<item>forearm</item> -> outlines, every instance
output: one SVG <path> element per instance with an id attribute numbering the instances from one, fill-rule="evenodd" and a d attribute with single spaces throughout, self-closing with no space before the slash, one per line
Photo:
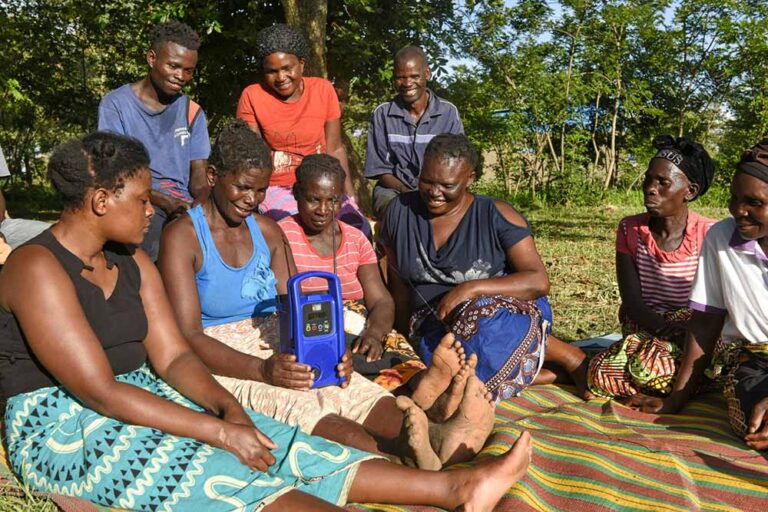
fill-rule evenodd
<path id="1" fill-rule="evenodd" d="M 223 421 L 214 416 L 198 412 L 160 397 L 134 385 L 114 381 L 109 385 L 102 388 L 99 396 L 81 397 L 86 406 L 103 415 L 128 424 L 150 427 L 176 436 L 193 438 L 211 445 L 217 446 L 220 442 L 219 437 Z"/>
<path id="2" fill-rule="evenodd" d="M 201 332 L 193 334 L 187 334 L 187 338 L 195 353 L 212 374 L 246 380 L 264 381 L 263 360 L 236 350 L 214 338 Z"/>
<path id="3" fill-rule="evenodd" d="M 623 310 L 630 319 L 637 323 L 639 327 L 650 333 L 655 333 L 665 327 L 665 320 L 663 316 L 649 308 L 642 300 L 634 297 L 627 300 L 622 296 L 622 302 Z"/>
<path id="4" fill-rule="evenodd" d="M 366 330 L 368 334 L 379 339 L 383 339 L 386 334 L 390 332 L 395 320 L 394 307 L 390 301 L 389 305 L 378 303 L 369 308 L 369 312 Z"/>
<path id="5" fill-rule="evenodd" d="M 195 203 L 199 204 L 205 200 L 210 190 L 210 187 L 207 180 L 207 160 L 196 160 L 191 162 L 190 167 L 190 178 L 189 189 L 190 193 L 195 200 Z"/>
<path id="6" fill-rule="evenodd" d="M 384 174 L 379 176 L 378 183 L 382 186 L 386 188 L 393 189 L 403 193 L 409 192 L 410 190 L 405 184 L 392 174 Z"/>
<path id="7" fill-rule="evenodd" d="M 345 173 L 344 188 L 347 195 L 352 197 L 356 197 L 354 188 L 349 170 L 348 159 L 346 151 L 343 144 L 339 143 L 336 147 L 328 147 L 328 154 L 338 159 Z"/>
<path id="8" fill-rule="evenodd" d="M 549 280 L 545 273 L 534 271 L 521 271 L 505 276 L 480 279 L 465 282 L 462 286 L 466 288 L 466 299 L 476 298 L 483 295 L 503 295 L 525 300 L 534 300 L 546 295 L 549 291 Z"/>
<path id="9" fill-rule="evenodd" d="M 167 213 L 171 213 L 177 208 L 184 205 L 183 201 L 179 200 L 155 190 L 151 190 L 150 195 L 150 201 L 152 205 L 161 209 Z"/>
<path id="10" fill-rule="evenodd" d="M 714 350 L 722 329 L 723 321 L 722 317 L 706 313 L 695 312 L 688 325 L 685 347 L 672 392 L 667 400 L 671 410 L 679 410 L 697 391 L 705 371 L 712 361 Z"/>
<path id="11" fill-rule="evenodd" d="M 237 403 L 236 399 L 215 380 L 209 370 L 191 349 L 175 357 L 160 377 L 186 397 L 202 407 L 219 415 Z"/>

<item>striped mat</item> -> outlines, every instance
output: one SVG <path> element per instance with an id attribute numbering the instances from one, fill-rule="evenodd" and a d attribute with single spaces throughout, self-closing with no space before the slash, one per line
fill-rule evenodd
<path id="1" fill-rule="evenodd" d="M 565 388 L 550 385 L 529 388 L 519 398 L 502 402 L 497 409 L 496 425 L 490 441 L 480 456 L 502 453 L 524 429 L 532 432 L 534 443 L 533 460 L 526 477 L 513 487 L 499 505 L 496 510 L 520 512 L 532 510 L 551 511 L 654 511 L 685 512 L 702 510 L 768 512 L 768 454 L 747 449 L 731 432 L 723 399 L 718 394 L 705 394 L 689 404 L 680 414 L 660 416 L 639 413 L 614 402 L 601 399 L 584 403 Z M 347 506 L 348 510 L 393 512 L 438 510 L 430 507 L 406 507 L 375 505 Z"/>
<path id="2" fill-rule="evenodd" d="M 660 416 L 637 413 L 614 402 L 600 399 L 585 403 L 564 388 L 550 385 L 529 388 L 519 398 L 502 402 L 497 408 L 497 423 L 489 443 L 479 457 L 502 453 L 524 429 L 533 433 L 534 449 L 533 461 L 525 478 L 516 484 L 498 506 L 498 511 L 566 511 L 570 512 L 633 511 L 675 512 L 704 511 L 768 512 L 768 454 L 749 450 L 731 432 L 726 415 L 724 401 L 718 394 L 706 394 L 693 401 L 678 415 Z M 367 504 L 347 506 L 347 510 L 388 512 L 435 511 L 432 507 L 406 507 Z M 89 512 L 113 510 L 78 500 L 71 504 L 59 503 L 63 510 Z M 6 467 L 0 470 L 0 475 L 13 479 Z"/>

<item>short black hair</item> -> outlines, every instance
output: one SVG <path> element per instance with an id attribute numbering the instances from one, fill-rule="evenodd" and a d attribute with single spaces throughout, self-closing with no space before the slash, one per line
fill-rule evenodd
<path id="1" fill-rule="evenodd" d="M 189 50 L 197 51 L 200 46 L 200 39 L 195 30 L 185 23 L 174 20 L 166 23 L 154 25 L 150 31 L 150 39 L 151 47 L 154 51 L 158 51 L 165 43 L 172 42 L 178 44 Z"/>
<path id="2" fill-rule="evenodd" d="M 296 181 L 293 186 L 293 194 L 295 199 L 298 200 L 305 197 L 305 192 L 310 181 L 324 177 L 328 177 L 332 179 L 337 179 L 341 187 L 340 193 L 343 189 L 346 174 L 338 159 L 328 154 L 310 154 L 303 159 L 296 172 Z"/>
<path id="3" fill-rule="evenodd" d="M 455 159 L 464 160 L 469 164 L 471 169 L 475 172 L 476 179 L 480 178 L 482 174 L 482 170 L 478 167 L 479 159 L 479 155 L 474 145 L 466 135 L 445 133 L 433 137 L 426 147 L 423 161 L 434 158 L 440 159 L 442 161 Z"/>
<path id="4" fill-rule="evenodd" d="M 307 60 L 310 52 L 309 44 L 303 34 L 285 24 L 276 24 L 259 31 L 256 37 L 256 55 L 261 63 L 270 55 L 277 52 L 291 54 L 302 60 Z"/>
<path id="5" fill-rule="evenodd" d="M 398 63 L 409 58 L 414 55 L 419 56 L 422 60 L 424 65 L 428 67 L 429 66 L 426 54 L 423 49 L 417 46 L 408 45 L 400 49 L 395 55 L 393 61 L 393 66 L 397 67 Z"/>
<path id="6" fill-rule="evenodd" d="M 251 169 L 263 169 L 271 171 L 273 167 L 270 149 L 261 137 L 259 137 L 242 119 L 236 119 L 226 124 L 216 139 L 209 157 L 209 164 L 213 166 L 218 176 Z"/>
<path id="7" fill-rule="evenodd" d="M 114 191 L 121 189 L 127 180 L 135 176 L 141 169 L 149 169 L 149 155 L 141 142 L 134 138 L 107 132 L 95 132 L 84 137 L 64 143 L 54 149 L 48 164 L 48 176 L 57 192 L 61 195 L 65 209 L 74 210 L 83 206 L 86 194 L 90 189 L 103 188 Z"/>

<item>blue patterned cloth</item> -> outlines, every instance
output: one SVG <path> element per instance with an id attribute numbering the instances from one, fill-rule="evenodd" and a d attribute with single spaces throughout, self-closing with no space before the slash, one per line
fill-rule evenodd
<path id="1" fill-rule="evenodd" d="M 125 424 L 86 408 L 63 387 L 49 387 L 11 397 L 8 402 L 5 415 L 7 449 L 12 468 L 31 489 L 83 498 L 97 504 L 134 510 L 183 511 L 255 510 L 268 504 L 284 493 L 296 489 L 338 505 L 343 505 L 360 462 L 375 456 L 303 433 L 297 428 L 288 426 L 252 411 L 248 412 L 257 427 L 279 446 L 272 452 L 277 462 L 265 473 L 254 471 L 241 464 L 233 454 L 190 438 L 173 436 L 151 428 Z M 118 376 L 117 380 L 142 388 L 161 397 L 194 410 L 202 410 L 158 377 L 146 365 L 135 371 Z"/>
<path id="2" fill-rule="evenodd" d="M 411 321 L 411 336 L 419 340 L 418 352 L 425 364 L 431 364 L 433 352 L 449 329 L 462 344 L 467 356 L 474 353 L 478 356 L 477 375 L 486 385 L 487 389 L 498 399 L 506 399 L 516 396 L 535 381 L 544 359 L 546 342 L 552 323 L 552 312 L 546 296 L 534 301 L 527 301 L 505 296 L 483 296 L 466 301 L 459 305 L 445 323 L 438 320 L 429 306 L 415 312 Z"/>

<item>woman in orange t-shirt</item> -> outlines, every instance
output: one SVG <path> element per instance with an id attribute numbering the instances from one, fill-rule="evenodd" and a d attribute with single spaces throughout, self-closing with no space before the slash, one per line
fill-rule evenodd
<path id="1" fill-rule="evenodd" d="M 346 193 L 338 216 L 370 236 L 370 226 L 358 208 L 348 170 L 347 156 L 342 141 L 339 103 L 332 84 L 323 78 L 303 76 L 305 61 L 310 49 L 306 39 L 287 25 L 278 24 L 261 30 L 257 36 L 257 56 L 261 61 L 264 74 L 263 81 L 246 87 L 239 100 L 236 116 L 247 122 L 265 141 L 272 150 L 274 170 L 266 197 L 261 206 L 261 212 L 277 221 L 297 212 L 297 205 L 292 193 L 296 170 L 305 155 L 326 153 L 336 157 L 341 163 L 347 175 L 344 186 Z"/>

